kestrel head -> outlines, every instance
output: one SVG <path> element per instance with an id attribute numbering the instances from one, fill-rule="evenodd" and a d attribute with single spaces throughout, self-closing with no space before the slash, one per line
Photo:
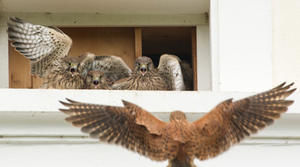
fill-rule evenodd
<path id="1" fill-rule="evenodd" d="M 86 79 L 86 82 L 88 86 L 88 88 L 93 89 L 107 89 L 107 80 L 104 73 L 101 71 L 94 70 L 96 71 L 91 70 L 93 71 L 89 71 Z"/>
<path id="2" fill-rule="evenodd" d="M 186 115 L 181 111 L 175 111 L 171 112 L 169 120 L 171 121 L 169 122 L 173 121 L 177 121 L 186 120 Z"/>
<path id="3" fill-rule="evenodd" d="M 70 73 L 72 77 L 76 75 L 79 75 L 80 73 L 79 69 L 81 60 L 81 58 L 77 57 L 73 57 L 69 56 L 65 58 L 64 57 L 65 67 L 65 72 L 69 73 L 69 75 Z"/>
<path id="4" fill-rule="evenodd" d="M 136 61 L 135 66 L 134 70 L 135 68 L 135 72 L 140 74 L 144 76 L 147 72 L 152 71 L 154 68 L 153 62 L 152 62 L 151 58 L 145 56 L 141 56 L 143 57 L 139 57 Z"/>

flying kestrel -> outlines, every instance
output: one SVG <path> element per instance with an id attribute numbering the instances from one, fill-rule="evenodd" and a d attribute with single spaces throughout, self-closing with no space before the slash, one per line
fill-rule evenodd
<path id="1" fill-rule="evenodd" d="M 59 110 L 69 115 L 65 120 L 70 122 L 75 126 L 81 127 L 82 132 L 88 133 L 91 137 L 96 138 L 109 143 L 119 144 L 124 147 L 147 157 L 153 160 L 160 161 L 169 160 L 169 167 L 195 167 L 193 162 L 195 158 L 202 160 L 214 157 L 229 149 L 234 144 L 236 144 L 246 137 L 269 125 L 279 118 L 282 113 L 286 112 L 288 108 L 294 101 L 285 99 L 297 89 L 290 89 L 293 84 L 285 85 L 284 83 L 268 91 L 236 101 L 229 99 L 219 104 L 203 117 L 193 122 L 188 122 L 184 113 L 180 111 L 171 112 L 169 122 L 164 122 L 158 119 L 148 112 L 140 107 L 127 101 L 123 101 L 124 107 L 90 104 L 68 100 L 68 103 L 60 102 L 68 108 Z"/>
<path id="2" fill-rule="evenodd" d="M 151 58 L 145 56 L 139 57 L 136 61 L 134 69 L 130 77 L 122 79 L 116 82 L 112 87 L 113 89 L 128 90 L 185 90 L 185 87 L 179 59 L 177 56 L 165 54 L 160 57 L 160 60 L 158 68 L 155 68 Z"/>
<path id="3" fill-rule="evenodd" d="M 55 27 L 47 27 L 45 26 L 32 24 L 15 17 L 10 17 L 8 23 L 8 29 L 7 31 L 9 39 L 12 42 L 12 46 L 20 53 L 30 60 L 31 66 L 31 74 L 40 76 L 42 78 L 49 74 L 51 70 L 57 68 L 59 64 L 61 64 L 63 60 L 68 54 L 72 44 L 71 38 L 59 29 Z"/>

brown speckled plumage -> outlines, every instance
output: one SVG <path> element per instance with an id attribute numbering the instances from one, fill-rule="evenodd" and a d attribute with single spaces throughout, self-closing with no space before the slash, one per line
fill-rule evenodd
<path id="1" fill-rule="evenodd" d="M 89 71 L 85 81 L 85 88 L 88 89 L 111 89 L 111 83 L 107 78 L 105 74 L 101 71 Z"/>
<path id="2" fill-rule="evenodd" d="M 176 56 L 170 55 L 162 55 L 160 59 L 160 63 L 158 67 L 159 68 L 155 68 L 151 58 L 145 56 L 139 57 L 136 61 L 134 69 L 131 76 L 127 78 L 122 79 L 116 82 L 112 87 L 113 89 L 128 90 L 184 90 L 184 85 L 179 60 Z"/>
<path id="3" fill-rule="evenodd" d="M 95 58 L 91 65 L 90 70 L 93 71 L 99 71 L 103 72 L 107 79 L 108 80 L 112 83 L 116 82 L 116 81 L 130 76 L 131 74 L 131 70 L 123 60 L 123 59 L 117 56 L 116 56 L 110 55 L 112 56 L 95 56 Z"/>
<path id="4" fill-rule="evenodd" d="M 37 75 L 43 78 L 43 77 L 47 76 L 50 71 L 56 68 L 61 63 L 61 59 L 67 56 L 72 45 L 72 41 L 70 37 L 64 33 L 60 29 L 53 27 L 47 27 L 45 26 L 32 24 L 15 17 L 10 17 L 8 23 L 8 31 L 7 29 L 9 39 L 12 43 L 12 46 L 20 53 L 30 60 L 31 64 L 31 72 L 33 75 Z"/>
<path id="5" fill-rule="evenodd" d="M 214 157 L 227 150 L 234 144 L 236 144 L 246 137 L 269 125 L 279 118 L 282 113 L 286 112 L 288 108 L 294 101 L 285 99 L 296 90 L 291 88 L 292 84 L 288 85 L 284 83 L 277 87 L 265 92 L 239 100 L 234 102 L 230 99 L 223 102 L 218 105 L 203 117 L 193 122 L 188 122 L 184 113 L 180 111 L 172 112 L 170 116 L 170 122 L 164 122 L 158 119 L 145 110 L 134 104 L 123 101 L 124 107 L 120 107 L 82 103 L 68 100 L 68 103 L 60 102 L 68 108 L 59 110 L 68 115 L 66 121 L 70 122 L 75 126 L 81 127 L 82 131 L 90 134 L 91 137 L 98 138 L 109 143 L 120 144 L 121 146 L 157 161 L 169 160 L 169 167 L 195 167 L 193 162 L 195 158 L 202 160 Z"/>
<path id="6" fill-rule="evenodd" d="M 87 74 L 83 71 L 86 71 L 88 67 L 85 63 L 92 61 L 94 57 L 89 55 L 82 55 L 78 57 L 73 57 L 69 56 L 62 59 L 61 60 L 57 67 L 52 69 L 50 73 L 44 78 L 44 82 L 42 86 L 42 88 L 53 89 L 81 89 L 85 88 L 85 82 Z"/>

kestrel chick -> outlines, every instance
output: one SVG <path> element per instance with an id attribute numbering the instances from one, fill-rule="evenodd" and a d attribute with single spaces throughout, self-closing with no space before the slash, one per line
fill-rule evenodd
<path id="1" fill-rule="evenodd" d="M 125 90 L 123 89 L 132 90 L 184 90 L 185 88 L 181 69 L 179 59 L 177 56 L 165 54 L 161 56 L 160 61 L 158 68 L 155 68 L 151 58 L 145 56 L 139 57 L 136 61 L 134 69 L 131 76 L 118 81 L 111 87 L 114 89 L 118 89 Z"/>
<path id="2" fill-rule="evenodd" d="M 85 86 L 86 84 L 85 88 L 90 89 L 111 89 L 110 86 L 111 85 L 105 75 L 102 71 L 89 71 L 87 76 Z"/>
<path id="3" fill-rule="evenodd" d="M 49 74 L 51 70 L 56 69 L 62 63 L 62 59 L 68 55 L 72 44 L 71 38 L 59 29 L 55 27 L 47 27 L 45 26 L 32 24 L 15 17 L 10 17 L 8 23 L 8 28 L 7 33 L 13 47 L 20 53 L 30 60 L 31 66 L 31 74 L 36 75 L 43 78 Z"/>

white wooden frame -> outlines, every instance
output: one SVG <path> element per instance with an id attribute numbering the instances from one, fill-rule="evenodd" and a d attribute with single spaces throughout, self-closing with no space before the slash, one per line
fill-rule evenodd
<path id="1" fill-rule="evenodd" d="M 198 61 L 200 64 L 204 62 L 203 59 L 210 65 L 209 61 L 210 57 L 209 50 L 209 35 L 203 36 L 203 34 L 208 33 L 208 22 L 206 14 L 198 14 L 176 15 L 110 15 L 88 14 L 80 14 L 76 13 L 72 14 L 56 14 L 34 13 L 5 13 L 0 16 L 0 61 L 0 67 L 4 68 L 0 72 L 0 76 L 4 77 L 0 82 L 0 88 L 8 88 L 8 80 L 9 82 L 8 73 L 8 38 L 6 32 L 7 27 L 6 23 L 9 16 L 16 16 L 34 23 L 45 25 L 55 25 L 71 27 L 77 26 L 78 27 L 91 27 L 95 26 L 106 27 L 114 27 L 147 26 L 195 26 L 197 30 L 197 38 L 196 38 L 198 45 L 205 44 L 206 48 L 201 48 L 197 53 Z M 201 90 L 210 90 L 211 87 L 210 84 L 212 82 L 210 76 L 210 68 L 205 65 L 204 69 L 198 68 L 198 78 L 205 78 L 197 87 Z"/>

